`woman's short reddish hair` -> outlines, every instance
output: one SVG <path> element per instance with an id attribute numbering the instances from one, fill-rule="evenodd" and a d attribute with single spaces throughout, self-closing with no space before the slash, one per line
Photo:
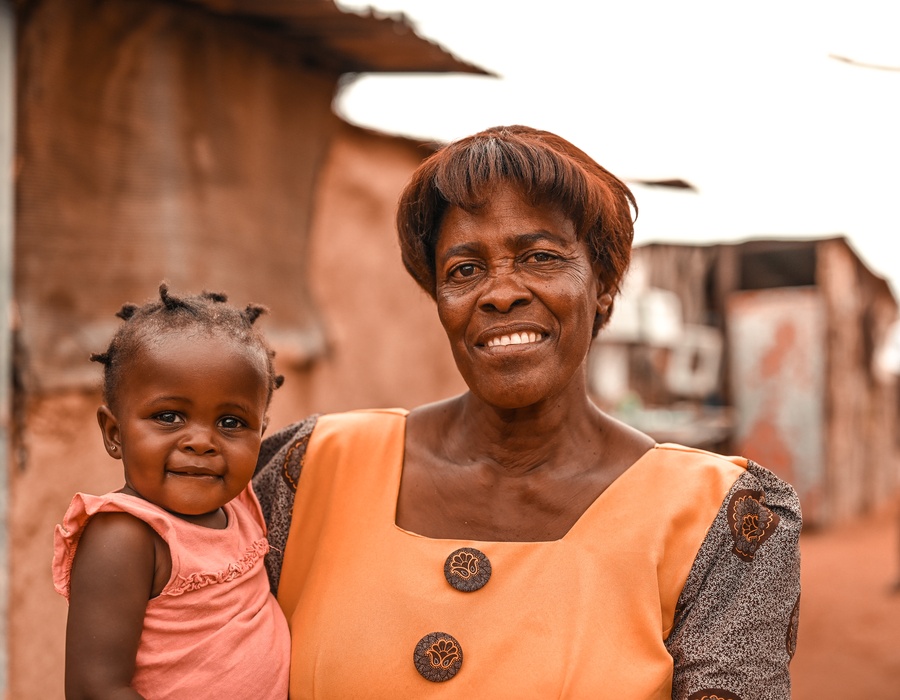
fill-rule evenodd
<path id="1" fill-rule="evenodd" d="M 480 207 L 499 184 L 514 185 L 532 204 L 556 207 L 575 225 L 578 236 L 587 241 L 595 261 L 601 268 L 601 282 L 614 297 L 630 262 L 633 234 L 633 213 L 638 213 L 633 194 L 626 185 L 577 147 L 553 133 L 517 125 L 491 128 L 444 146 L 424 161 L 415 172 L 400 197 L 397 221 L 403 264 L 417 282 L 432 298 L 436 295 L 435 249 L 444 214 L 451 206 L 473 211 Z"/>

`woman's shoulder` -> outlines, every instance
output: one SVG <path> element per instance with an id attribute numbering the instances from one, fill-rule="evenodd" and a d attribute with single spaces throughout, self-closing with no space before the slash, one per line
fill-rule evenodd
<path id="1" fill-rule="evenodd" d="M 313 414 L 283 427 L 265 439 L 262 444 L 252 484 L 267 526 L 270 549 L 265 562 L 273 593 L 277 592 L 283 555 L 291 525 L 295 497 L 311 439 L 315 435 L 317 441 L 338 440 L 354 441 L 365 431 L 377 433 L 385 425 L 385 421 L 405 420 L 408 411 L 398 408 L 374 408 L 332 413 Z"/>
<path id="2" fill-rule="evenodd" d="M 286 425 L 263 439 L 258 458 L 257 473 L 266 465 L 280 452 L 293 443 L 299 440 L 308 440 L 314 429 L 320 414 L 312 414 L 296 422 Z"/>
<path id="3" fill-rule="evenodd" d="M 750 459 L 721 457 L 722 461 L 743 460 L 744 470 L 730 488 L 696 556 L 678 601 L 673 627 L 666 644 L 675 661 L 673 698 L 701 697 L 710 688 L 728 689 L 729 697 L 789 698 L 788 665 L 795 650 L 799 610 L 800 578 L 799 538 L 802 522 L 799 499 L 789 483 Z M 737 677 L 732 670 L 738 666 L 743 672 Z"/>
<path id="4" fill-rule="evenodd" d="M 285 426 L 263 439 L 257 463 L 257 474 L 277 457 L 285 458 L 288 453 L 295 452 L 301 456 L 317 427 L 322 431 L 326 429 L 334 429 L 339 432 L 346 431 L 391 417 L 405 418 L 409 412 L 402 408 L 368 408 L 329 413 L 314 413 L 298 421 Z"/>
<path id="5" fill-rule="evenodd" d="M 758 562 L 775 561 L 774 568 L 794 566 L 802 522 L 801 504 L 795 490 L 787 481 L 754 461 L 745 457 L 722 454 L 676 444 L 658 444 L 653 451 L 654 465 L 678 481 L 678 473 L 690 474 L 684 484 L 693 484 L 698 494 L 711 487 L 717 494 L 718 509 L 696 558 L 691 575 L 699 581 L 708 581 L 709 569 L 714 568 L 743 576 L 743 566 L 754 564 L 756 569 L 767 566 Z M 691 590 L 691 585 L 686 585 L 685 591 Z M 688 487 L 678 492 L 692 490 Z"/>
<path id="6" fill-rule="evenodd" d="M 756 499 L 772 507 L 784 508 L 800 514 L 800 504 L 796 492 L 791 484 L 755 461 L 744 456 L 723 454 L 673 443 L 659 443 L 653 451 L 654 457 L 659 461 L 678 469 L 707 469 L 734 475 L 734 482 L 728 494 L 729 501 L 748 496 L 747 491 Z"/>

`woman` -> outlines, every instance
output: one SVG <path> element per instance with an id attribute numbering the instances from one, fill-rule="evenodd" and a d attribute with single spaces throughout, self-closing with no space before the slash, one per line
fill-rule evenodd
<path id="1" fill-rule="evenodd" d="M 624 184 L 563 138 L 519 125 L 488 130 L 444 147 L 422 164 L 400 198 L 398 225 L 404 265 L 433 298 L 468 392 L 415 410 L 360 411 L 315 417 L 285 429 L 266 442 L 256 483 L 270 525 L 272 546 L 285 554 L 269 563 L 272 583 L 293 630 L 291 698 L 484 698 L 790 698 L 789 662 L 794 650 L 799 594 L 799 505 L 792 488 L 749 460 L 724 457 L 655 441 L 598 410 L 587 395 L 586 360 L 592 340 L 608 318 L 631 256 L 633 196 Z"/>

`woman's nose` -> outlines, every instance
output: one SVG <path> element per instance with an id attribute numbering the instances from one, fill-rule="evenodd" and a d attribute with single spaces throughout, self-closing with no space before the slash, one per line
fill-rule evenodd
<path id="1" fill-rule="evenodd" d="M 496 271 L 490 275 L 483 290 L 480 301 L 480 305 L 483 310 L 494 311 L 505 313 L 509 312 L 512 308 L 529 303 L 532 298 L 532 292 L 522 281 L 518 272 L 513 269 Z"/>

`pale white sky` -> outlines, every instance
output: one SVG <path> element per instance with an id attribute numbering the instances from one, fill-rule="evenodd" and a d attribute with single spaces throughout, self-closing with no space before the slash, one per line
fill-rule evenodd
<path id="1" fill-rule="evenodd" d="M 808 237 L 846 235 L 867 265 L 900 288 L 900 135 L 900 72 L 855 66 L 829 57 L 836 54 L 863 63 L 900 67 L 900 3 L 895 0 L 760 0 L 750 3 L 727 0 L 546 0 L 340 0 L 340 6 L 404 12 L 420 33 L 458 56 L 501 75 L 497 78 L 454 75 L 362 76 L 342 91 L 336 109 L 351 122 L 406 136 L 451 140 L 494 125 L 520 123 L 557 132 L 624 179 L 683 178 L 697 186 L 699 193 L 633 186 L 640 209 L 635 241 L 715 242 L 757 237 Z"/>

